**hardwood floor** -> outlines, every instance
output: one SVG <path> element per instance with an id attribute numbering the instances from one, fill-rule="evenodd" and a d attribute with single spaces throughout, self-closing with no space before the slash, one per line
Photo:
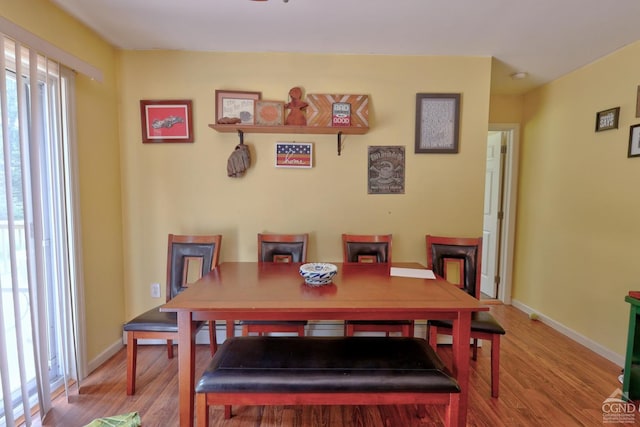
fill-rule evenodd
<path id="1" fill-rule="evenodd" d="M 619 367 L 539 322 L 530 320 L 524 313 L 510 306 L 491 305 L 491 311 L 508 332 L 501 344 L 500 396 L 497 400 L 490 397 L 490 344 L 486 342 L 478 353 L 478 361 L 471 363 L 468 426 L 603 426 L 602 402 L 622 385 L 618 382 Z M 166 348 L 159 346 L 141 346 L 139 350 L 137 392 L 136 396 L 126 396 L 126 350 L 121 351 L 90 375 L 82 384 L 80 393 L 72 394 L 68 404 L 63 394 L 57 399 L 43 426 L 81 427 L 98 417 L 138 411 L 144 426 L 178 426 L 177 371 L 177 358 L 166 360 Z M 331 406 L 241 407 L 235 406 L 232 420 L 224 421 L 222 408 L 211 408 L 211 426 L 286 426 L 313 427 L 320 426 L 405 427 L 442 425 L 440 407 L 418 408 L 414 406 Z M 197 346 L 198 377 L 209 361 L 208 346 Z M 438 352 L 446 364 L 450 363 L 451 347 L 441 346 Z"/>

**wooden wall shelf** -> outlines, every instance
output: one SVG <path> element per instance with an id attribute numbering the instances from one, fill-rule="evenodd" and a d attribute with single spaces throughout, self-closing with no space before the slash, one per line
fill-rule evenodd
<path id="1" fill-rule="evenodd" d="M 209 127 L 219 132 L 226 133 L 238 133 L 242 144 L 243 140 L 243 133 L 259 133 L 282 134 L 336 134 L 338 139 L 338 155 L 341 155 L 342 143 L 341 136 L 350 134 L 355 135 L 367 134 L 369 127 L 327 127 L 305 126 L 270 126 L 248 125 L 226 124 L 210 124 Z"/>
<path id="2" fill-rule="evenodd" d="M 223 124 L 210 124 L 209 127 L 219 132 L 232 133 L 239 131 L 246 133 L 271 133 L 294 134 L 336 134 L 341 131 L 344 134 L 367 134 L 369 127 L 325 127 L 303 126 L 271 126 L 249 125 Z"/>

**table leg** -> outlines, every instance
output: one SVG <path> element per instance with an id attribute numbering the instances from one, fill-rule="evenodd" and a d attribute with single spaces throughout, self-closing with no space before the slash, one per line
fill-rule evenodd
<path id="1" fill-rule="evenodd" d="M 178 329 L 179 333 L 178 344 L 179 386 L 180 427 L 192 427 L 194 420 L 194 397 L 195 355 L 195 324 L 191 318 L 191 312 L 187 311 L 178 311 Z"/>
<path id="2" fill-rule="evenodd" d="M 468 390 L 470 363 L 470 338 L 471 312 L 466 311 L 458 313 L 458 318 L 453 320 L 453 374 L 457 380 L 461 390 L 459 398 L 458 408 L 453 407 L 452 414 L 452 421 L 451 425 L 466 426 L 468 403 Z"/>

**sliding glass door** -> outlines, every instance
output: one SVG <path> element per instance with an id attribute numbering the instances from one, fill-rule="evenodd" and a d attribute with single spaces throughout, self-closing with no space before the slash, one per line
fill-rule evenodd
<path id="1" fill-rule="evenodd" d="M 76 305 L 74 217 L 72 184 L 73 172 L 70 147 L 70 94 L 73 88 L 73 75 L 55 63 L 1 35 L 2 49 L 0 85 L 1 115 L 0 139 L 2 146 L 0 162 L 0 376 L 2 387 L 2 404 L 0 408 L 0 425 L 14 425 L 16 419 L 23 417 L 30 425 L 30 408 L 38 403 L 43 414 L 51 405 L 51 391 L 77 377 L 74 313 Z"/>

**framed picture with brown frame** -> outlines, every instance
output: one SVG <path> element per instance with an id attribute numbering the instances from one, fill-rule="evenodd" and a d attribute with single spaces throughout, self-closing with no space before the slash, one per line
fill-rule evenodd
<path id="1" fill-rule="evenodd" d="M 140 107 L 141 117 L 142 139 L 143 143 L 190 143 L 194 141 L 193 133 L 192 112 L 192 100 L 140 100 Z"/>
<path id="2" fill-rule="evenodd" d="M 618 128 L 619 116 L 620 107 L 613 108 L 601 111 L 596 114 L 596 120 L 595 131 L 598 132 L 606 130 L 616 129 Z"/>
<path id="3" fill-rule="evenodd" d="M 236 119 L 240 119 L 240 124 L 247 125 L 255 125 L 255 103 L 262 97 L 260 92 L 241 91 L 215 90 L 216 102 L 216 123 L 223 119 Z"/>
<path id="4" fill-rule="evenodd" d="M 630 126 L 630 131 L 628 155 L 629 158 L 634 157 L 640 157 L 640 124 Z"/>
<path id="5" fill-rule="evenodd" d="M 459 153 L 460 94 L 457 93 L 417 93 L 416 98 L 416 119 L 415 142 L 415 153 Z"/>

